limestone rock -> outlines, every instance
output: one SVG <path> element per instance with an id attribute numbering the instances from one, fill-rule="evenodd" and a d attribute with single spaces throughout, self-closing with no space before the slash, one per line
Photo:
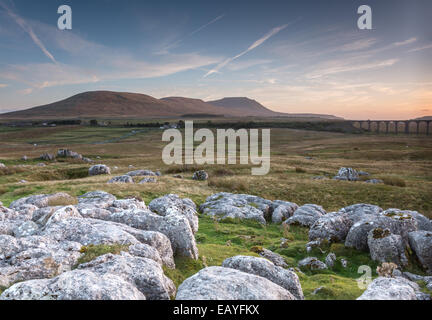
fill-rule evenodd
<path id="1" fill-rule="evenodd" d="M 131 283 L 114 274 L 100 274 L 87 270 L 73 270 L 75 271 L 66 272 L 55 278 L 49 279 L 34 280 L 17 283 L 2 293 L 0 300 L 145 300 L 145 296 Z"/>
<path id="2" fill-rule="evenodd" d="M 132 177 L 128 175 L 124 175 L 122 176 L 118 176 L 111 179 L 107 182 L 108 184 L 121 183 L 134 183 L 134 181 Z"/>
<path id="3" fill-rule="evenodd" d="M 387 262 L 392 262 L 399 266 L 403 266 L 407 265 L 408 261 L 407 257 L 405 255 L 405 247 L 401 236 L 392 234 L 389 229 L 376 228 L 371 230 L 368 234 L 368 245 L 370 253 L 372 260 L 377 261 L 382 263 Z"/>
<path id="4" fill-rule="evenodd" d="M 237 256 L 226 259 L 222 264 L 222 267 L 236 269 L 251 274 L 263 277 L 284 288 L 294 295 L 295 299 L 303 300 L 304 297 L 298 276 L 293 272 L 277 266 L 266 259 L 248 256 Z"/>
<path id="5" fill-rule="evenodd" d="M 432 272 L 432 232 L 426 231 L 415 231 L 409 233 L 409 242 L 410 246 L 417 256 L 420 262 L 430 275 Z"/>
<path id="6" fill-rule="evenodd" d="M 100 275 L 111 274 L 116 275 L 135 286 L 138 290 L 142 292 L 148 300 L 169 300 L 170 298 L 175 296 L 176 289 L 174 283 L 164 275 L 162 267 L 158 263 L 151 259 L 133 256 L 127 253 L 123 252 L 120 255 L 106 254 L 95 259 L 88 263 L 82 264 L 77 268 L 81 269 L 88 270 Z"/>
<path id="7" fill-rule="evenodd" d="M 401 277 L 390 278 L 384 277 L 379 277 L 372 282 L 365 291 L 357 300 L 416 300 L 418 299 L 417 295 L 420 291 L 419 286 L 415 283 Z"/>
<path id="8" fill-rule="evenodd" d="M 89 172 L 89 176 L 102 175 L 106 175 L 104 174 L 110 175 L 111 173 L 111 171 L 109 167 L 103 164 L 100 164 L 90 167 Z"/>
<path id="9" fill-rule="evenodd" d="M 312 204 L 307 204 L 300 207 L 294 212 L 293 216 L 288 219 L 285 223 L 290 224 L 298 224 L 306 227 L 310 227 L 320 218 L 326 214 L 326 211 L 320 206 Z"/>
<path id="10" fill-rule="evenodd" d="M 176 300 L 295 300 L 295 297 L 287 290 L 265 278 L 230 268 L 218 267 L 209 267 L 201 270 L 196 274 L 187 279 L 179 286 Z"/>

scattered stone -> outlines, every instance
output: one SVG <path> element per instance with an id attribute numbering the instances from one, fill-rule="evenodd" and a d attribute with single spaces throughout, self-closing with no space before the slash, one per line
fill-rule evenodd
<path id="1" fill-rule="evenodd" d="M 371 175 L 367 172 L 363 171 L 359 171 L 357 172 L 359 176 L 368 176 Z"/>
<path id="2" fill-rule="evenodd" d="M 409 242 L 410 246 L 417 256 L 420 262 L 429 274 L 432 274 L 432 232 L 426 231 L 415 231 L 409 233 Z"/>
<path id="3" fill-rule="evenodd" d="M 302 268 L 310 270 L 321 270 L 328 269 L 327 265 L 315 257 L 309 257 L 302 259 L 298 264 L 299 268 L 303 269 Z"/>
<path id="4" fill-rule="evenodd" d="M 153 171 L 147 170 L 136 170 L 134 171 L 129 172 L 126 174 L 133 177 L 138 176 L 156 176 L 156 175 Z"/>
<path id="5" fill-rule="evenodd" d="M 183 179 L 183 176 L 181 175 L 175 175 L 172 177 L 179 179 Z"/>
<path id="6" fill-rule="evenodd" d="M 107 175 L 111 174 L 110 168 L 108 166 L 101 164 L 97 164 L 99 165 L 95 165 L 91 167 L 90 167 L 89 171 L 89 175 L 91 176 L 109 174 Z"/>
<path id="7" fill-rule="evenodd" d="M 415 283 L 401 277 L 390 278 L 386 277 L 380 277 L 371 282 L 365 292 L 356 300 L 418 300 L 418 294 L 421 294 L 419 286 Z"/>
<path id="8" fill-rule="evenodd" d="M 196 274 L 187 279 L 179 286 L 176 300 L 295 300 L 295 297 L 287 290 L 265 278 L 247 273 L 234 269 L 214 266 L 203 269 Z"/>
<path id="9" fill-rule="evenodd" d="M 359 176 L 356 170 L 349 168 L 348 168 L 343 167 L 339 169 L 338 174 L 332 179 L 338 180 L 353 181 L 357 181 L 359 180 Z"/>
<path id="10" fill-rule="evenodd" d="M 226 259 L 222 264 L 222 267 L 236 269 L 251 274 L 265 278 L 282 287 L 289 291 L 296 299 L 301 300 L 305 299 L 303 293 L 298 276 L 293 272 L 280 267 L 265 259 L 261 258 L 246 256 L 237 256 Z"/>
<path id="11" fill-rule="evenodd" d="M 45 167 L 48 166 L 44 163 L 38 163 L 37 166 L 40 167 Z"/>
<path id="12" fill-rule="evenodd" d="M 324 176 L 323 176 L 314 176 L 310 178 L 313 180 L 324 180 L 328 178 Z"/>
<path id="13" fill-rule="evenodd" d="M 28 157 L 25 155 L 20 159 L 23 161 L 28 161 Z"/>
<path id="14" fill-rule="evenodd" d="M 321 291 L 325 289 L 325 287 L 323 286 L 321 286 L 317 288 L 312 292 L 312 295 L 316 295 Z"/>
<path id="15" fill-rule="evenodd" d="M 383 184 L 384 182 L 383 180 L 377 179 L 369 179 L 371 180 L 366 180 L 365 183 L 374 184 Z"/>
<path id="16" fill-rule="evenodd" d="M 163 175 L 162 174 L 158 169 L 155 173 L 155 175 L 159 177 Z"/>
<path id="17" fill-rule="evenodd" d="M 368 236 L 368 245 L 370 253 L 372 260 L 380 262 L 392 262 L 399 266 L 405 266 L 408 264 L 408 260 L 405 254 L 405 249 L 402 238 L 401 236 L 392 234 L 389 229 L 376 228 L 369 231 Z"/>
<path id="18" fill-rule="evenodd" d="M 107 182 L 108 184 L 121 183 L 134 183 L 134 181 L 132 177 L 128 175 L 124 175 L 122 176 L 118 176 L 111 179 Z"/>
<path id="19" fill-rule="evenodd" d="M 192 179 L 195 180 L 203 181 L 208 180 L 209 176 L 208 173 L 203 170 L 199 170 L 201 171 L 196 171 L 193 175 Z"/>
<path id="20" fill-rule="evenodd" d="M 53 161 L 55 160 L 55 156 L 51 154 L 47 153 L 45 153 L 41 155 L 40 158 L 41 160 L 48 161 Z"/>
<path id="21" fill-rule="evenodd" d="M 341 264 L 343 268 L 347 268 L 348 264 L 348 261 L 345 259 L 341 259 Z"/>
<path id="22" fill-rule="evenodd" d="M 313 204 L 307 204 L 300 207 L 294 212 L 293 216 L 287 219 L 284 223 L 289 224 L 298 224 L 306 227 L 310 227 L 320 218 L 326 214 L 326 211 L 320 206 Z"/>
<path id="23" fill-rule="evenodd" d="M 0 169 L 6 169 L 7 167 L 2 163 L 0 163 Z"/>
<path id="24" fill-rule="evenodd" d="M 329 269 L 333 268 L 336 261 L 336 255 L 334 253 L 330 253 L 326 256 L 325 261 L 325 263 Z"/>
<path id="25" fill-rule="evenodd" d="M 68 158 L 70 158 L 82 160 L 83 158 L 84 157 L 80 154 L 76 152 L 72 151 L 68 149 L 59 149 L 57 153 L 57 157 Z"/>
<path id="26" fill-rule="evenodd" d="M 139 183 L 140 184 L 155 183 L 157 183 L 157 180 L 154 178 L 146 178 L 142 179 Z"/>
<path id="27" fill-rule="evenodd" d="M 20 180 L 19 183 L 21 184 L 25 184 L 29 182 L 26 180 Z"/>

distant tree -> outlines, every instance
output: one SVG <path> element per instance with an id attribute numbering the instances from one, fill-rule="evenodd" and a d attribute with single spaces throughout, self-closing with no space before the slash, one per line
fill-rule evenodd
<path id="1" fill-rule="evenodd" d="M 98 125 L 98 121 L 94 119 L 92 120 L 90 120 L 90 125 L 93 126 L 97 126 Z"/>

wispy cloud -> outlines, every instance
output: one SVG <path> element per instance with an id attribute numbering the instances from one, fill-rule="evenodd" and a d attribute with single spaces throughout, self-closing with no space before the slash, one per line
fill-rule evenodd
<path id="1" fill-rule="evenodd" d="M 370 47 L 377 42 L 377 39 L 371 38 L 373 39 L 363 39 L 355 41 L 354 42 L 343 45 L 340 49 L 343 51 L 355 51 L 365 49 Z"/>
<path id="2" fill-rule="evenodd" d="M 213 69 L 207 72 L 204 76 L 205 77 L 206 77 L 214 73 L 218 73 L 220 69 L 224 68 L 224 67 L 230 63 L 246 54 L 251 51 L 260 46 L 266 41 L 284 29 L 289 25 L 287 24 L 274 28 L 264 36 L 257 40 L 250 46 L 244 51 L 237 55 L 233 57 L 227 59 L 220 63 Z"/>
<path id="3" fill-rule="evenodd" d="M 156 53 L 161 54 L 165 54 L 169 53 L 169 49 L 171 49 L 177 46 L 184 41 L 190 37 L 198 33 L 209 26 L 213 24 L 226 16 L 223 14 L 218 16 L 212 20 L 196 29 L 188 34 L 187 36 L 172 43 L 166 46 L 161 50 L 158 52 Z"/>
<path id="4" fill-rule="evenodd" d="M 415 48 L 408 51 L 409 52 L 415 52 L 428 49 L 432 48 L 432 44 L 428 44 L 430 45 L 427 45 L 420 47 Z"/>
<path id="5" fill-rule="evenodd" d="M 42 51 L 52 62 L 57 63 L 54 57 L 46 48 L 42 42 L 39 38 L 34 32 L 31 26 L 24 19 L 14 12 L 12 10 L 6 3 L 1 0 L 0 1 L 0 7 L 2 7 L 13 20 L 30 36 L 33 41 Z"/>
<path id="6" fill-rule="evenodd" d="M 387 59 L 389 60 L 378 61 L 369 63 L 359 64 L 347 64 L 343 62 L 339 65 L 334 66 L 327 68 L 319 69 L 310 73 L 306 75 L 306 78 L 309 79 L 321 78 L 321 77 L 345 72 L 360 71 L 379 68 L 388 67 L 393 65 L 399 61 L 398 59 Z"/>
<path id="7" fill-rule="evenodd" d="M 408 39 L 404 41 L 399 42 L 395 42 L 394 45 L 397 46 L 401 46 L 413 43 L 417 41 L 417 38 L 413 37 L 413 38 Z"/>
<path id="8" fill-rule="evenodd" d="M 0 82 L 0 88 L 4 88 L 9 86 L 6 84 L 1 84 Z"/>

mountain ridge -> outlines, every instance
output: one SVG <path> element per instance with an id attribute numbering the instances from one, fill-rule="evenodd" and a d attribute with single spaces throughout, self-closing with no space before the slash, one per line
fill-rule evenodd
<path id="1" fill-rule="evenodd" d="M 19 119 L 23 118 L 30 119 L 73 118 L 110 118 L 147 117 L 151 118 L 164 117 L 180 117 L 187 114 L 204 114 L 231 117 L 296 117 L 303 116 L 330 119 L 343 119 L 338 117 L 330 115 L 304 114 L 291 114 L 272 111 L 255 100 L 245 97 L 230 97 L 212 101 L 182 97 L 169 97 L 158 99 L 148 95 L 138 93 L 105 91 L 89 91 L 80 93 L 59 101 L 22 110 L 0 114 L 0 119 Z"/>

